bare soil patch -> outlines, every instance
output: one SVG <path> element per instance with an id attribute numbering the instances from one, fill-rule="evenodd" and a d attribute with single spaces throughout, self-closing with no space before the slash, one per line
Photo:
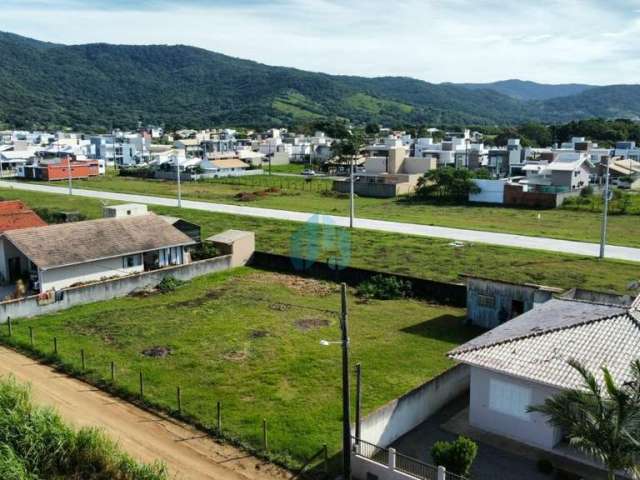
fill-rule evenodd
<path id="1" fill-rule="evenodd" d="M 275 283 L 286 287 L 296 293 L 304 295 L 309 295 L 317 297 L 322 297 L 327 296 L 338 291 L 339 287 L 332 283 L 314 279 L 292 275 L 270 272 L 263 272 L 250 275 L 247 278 L 252 281 L 262 283 Z"/>
<path id="2" fill-rule="evenodd" d="M 329 326 L 330 324 L 329 320 L 320 318 L 304 318 L 296 321 L 295 324 L 298 329 L 302 331 L 307 331 L 323 327 Z"/>
<path id="3" fill-rule="evenodd" d="M 164 346 L 155 346 L 143 350 L 142 353 L 144 356 L 152 358 L 164 358 L 171 354 L 172 352 L 171 348 Z"/>

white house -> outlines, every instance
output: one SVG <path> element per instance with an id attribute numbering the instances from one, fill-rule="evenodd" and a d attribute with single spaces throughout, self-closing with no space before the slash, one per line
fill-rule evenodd
<path id="1" fill-rule="evenodd" d="M 527 411 L 529 406 L 542 404 L 546 399 L 567 388 L 584 388 L 579 374 L 566 362 L 570 359 L 577 360 L 597 375 L 601 367 L 607 367 L 618 384 L 631 380 L 631 362 L 640 357 L 640 312 L 633 307 L 608 305 L 572 299 L 554 298 L 474 339 L 449 353 L 450 358 L 470 366 L 470 385 L 469 424 L 475 428 L 497 434 L 540 449 L 552 451 L 560 447 L 566 452 L 568 446 L 562 444 L 563 432 L 550 424 L 545 416 Z"/>
<path id="2" fill-rule="evenodd" d="M 28 278 L 30 289 L 40 292 L 63 288 L 78 284 L 124 276 L 173 265 L 190 263 L 190 255 L 187 248 L 196 242 L 155 214 L 142 215 L 68 223 L 6 231 L 0 237 L 0 274 L 4 283 L 9 283 L 21 278 Z"/>

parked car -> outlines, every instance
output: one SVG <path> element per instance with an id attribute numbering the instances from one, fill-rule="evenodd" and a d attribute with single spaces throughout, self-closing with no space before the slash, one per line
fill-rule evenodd
<path id="1" fill-rule="evenodd" d="M 316 174 L 316 172 L 314 170 L 310 169 L 305 169 L 302 174 L 306 176 L 315 176 Z"/>

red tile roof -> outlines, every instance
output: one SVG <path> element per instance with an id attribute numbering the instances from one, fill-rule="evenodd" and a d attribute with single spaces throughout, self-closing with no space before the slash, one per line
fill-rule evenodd
<path id="1" fill-rule="evenodd" d="M 33 211 L 28 208 L 20 201 L 0 201 L 0 233 L 10 230 L 13 230 L 25 228 L 46 226 L 48 224 L 43 220 Z"/>

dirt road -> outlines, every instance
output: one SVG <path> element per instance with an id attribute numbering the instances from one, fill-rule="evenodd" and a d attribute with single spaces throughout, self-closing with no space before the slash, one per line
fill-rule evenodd
<path id="1" fill-rule="evenodd" d="M 167 464 L 172 477 L 180 480 L 203 479 L 230 480 L 285 480 L 292 477 L 291 473 L 249 455 L 233 447 L 216 443 L 199 432 L 179 422 L 149 413 L 119 399 L 113 397 L 87 384 L 59 373 L 44 365 L 4 347 L 0 347 L 0 376 L 13 375 L 18 381 L 31 384 L 34 401 L 39 404 L 53 406 L 69 422 L 76 426 L 96 426 L 101 428 L 120 444 L 122 448 L 141 461 L 148 462 L 160 459 Z"/>

